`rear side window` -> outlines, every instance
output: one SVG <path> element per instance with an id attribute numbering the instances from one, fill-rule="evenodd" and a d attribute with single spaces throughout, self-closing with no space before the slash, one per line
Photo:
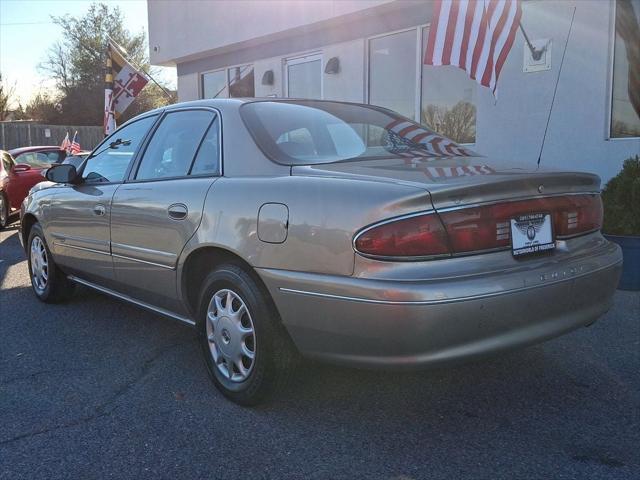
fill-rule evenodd
<path id="1" fill-rule="evenodd" d="M 216 116 L 213 112 L 204 110 L 188 110 L 168 113 L 156 130 L 146 149 L 137 172 L 136 179 L 144 180 L 179 177 L 188 175 L 202 141 Z M 198 164 L 200 169 L 205 169 L 210 166 L 204 156 L 210 154 L 212 147 L 218 148 L 210 138 L 203 147 L 203 157 Z"/>
<path id="2" fill-rule="evenodd" d="M 219 119 L 217 116 L 209 127 L 205 136 L 197 152 L 193 165 L 189 174 L 192 175 L 206 175 L 204 174 L 216 175 L 220 175 L 220 153 L 221 149 L 219 133 Z"/>

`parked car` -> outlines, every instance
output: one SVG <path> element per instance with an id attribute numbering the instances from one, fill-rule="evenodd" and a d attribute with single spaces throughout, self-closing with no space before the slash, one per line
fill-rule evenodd
<path id="1" fill-rule="evenodd" d="M 12 155 L 8 152 L 0 150 L 0 229 L 6 227 L 11 220 L 11 218 L 19 213 L 20 205 L 32 187 L 38 183 L 44 181 L 41 168 L 35 168 L 27 164 L 21 163 L 16 163 Z"/>
<path id="2" fill-rule="evenodd" d="M 58 146 L 32 146 L 28 147 L 23 147 L 10 150 L 8 151 L 18 163 L 22 163 L 30 165 L 33 168 L 47 168 L 53 164 L 62 163 L 67 155 L 66 151 Z"/>
<path id="3" fill-rule="evenodd" d="M 79 169 L 80 164 L 84 161 L 91 152 L 92 151 L 82 151 L 75 154 L 67 156 L 61 163 L 66 164 L 70 164 Z"/>
<path id="4" fill-rule="evenodd" d="M 51 182 L 36 186 L 22 206 L 21 238 L 28 254 L 33 291 L 45 303 L 65 299 L 77 282 L 196 327 L 210 376 L 222 393 L 240 404 L 256 404 L 288 377 L 298 351 L 306 356 L 357 367 L 423 367 L 473 358 L 539 342 L 590 324 L 610 308 L 622 261 L 619 247 L 603 239 L 599 177 L 588 173 L 547 171 L 502 165 L 467 149 L 394 112 L 376 106 L 312 100 L 226 99 L 178 104 L 141 115 L 122 126 L 94 150 L 78 172 L 73 165 L 54 166 L 45 174 Z"/>

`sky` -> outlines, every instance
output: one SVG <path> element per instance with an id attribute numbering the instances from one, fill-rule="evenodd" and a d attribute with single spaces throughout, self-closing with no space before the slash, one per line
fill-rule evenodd
<path id="1" fill-rule="evenodd" d="M 88 0 L 0 0 L 0 69 L 4 83 L 10 86 L 15 85 L 16 93 L 23 105 L 28 103 L 29 99 L 42 88 L 51 88 L 52 82 L 46 74 L 38 70 L 38 65 L 45 60 L 49 47 L 62 38 L 62 29 L 51 22 L 51 16 L 82 16 L 93 2 Z M 125 27 L 130 31 L 136 33 L 144 29 L 147 33 L 147 0 L 102 0 L 103 3 L 120 7 L 125 19 Z M 162 68 L 159 76 L 175 89 L 176 79 L 175 68 Z"/>

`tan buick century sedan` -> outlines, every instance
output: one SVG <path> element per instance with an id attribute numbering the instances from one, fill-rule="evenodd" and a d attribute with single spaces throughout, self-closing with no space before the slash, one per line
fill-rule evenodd
<path id="1" fill-rule="evenodd" d="M 26 248 L 34 293 L 42 301 L 55 302 L 68 297 L 76 282 L 196 326 L 212 381 L 229 398 L 243 405 L 259 402 L 289 375 L 297 353 L 346 365 L 366 367 L 419 367 L 461 360 L 539 342 L 592 323 L 610 307 L 622 262 L 620 249 L 601 236 L 602 209 L 598 176 L 575 172 L 532 170 L 493 162 L 389 110 L 373 106 L 326 101 L 231 99 L 184 103 L 143 114 L 120 127 L 77 168 L 63 164 L 47 170 L 47 181 L 35 187 L 22 205 L 21 239 Z"/>

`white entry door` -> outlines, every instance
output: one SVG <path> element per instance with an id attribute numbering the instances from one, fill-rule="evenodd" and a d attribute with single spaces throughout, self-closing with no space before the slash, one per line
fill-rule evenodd
<path id="1" fill-rule="evenodd" d="M 285 60 L 286 96 L 292 98 L 322 99 L 322 54 L 313 54 L 305 56 L 293 58 Z"/>

